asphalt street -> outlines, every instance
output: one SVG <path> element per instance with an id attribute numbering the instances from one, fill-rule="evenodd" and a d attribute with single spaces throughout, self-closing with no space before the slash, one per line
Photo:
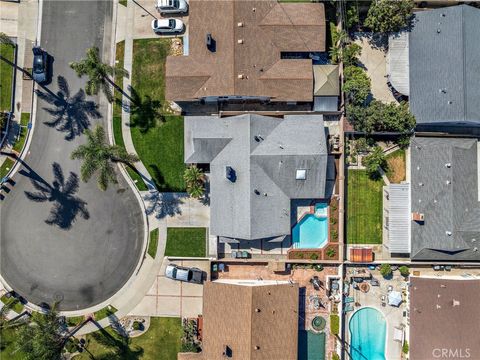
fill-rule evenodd
<path id="1" fill-rule="evenodd" d="M 106 105 L 100 106 L 97 113 L 91 101 L 99 104 L 99 97 L 84 97 L 80 91 L 85 86 L 86 78 L 79 79 L 67 63 L 84 58 L 85 50 L 92 46 L 108 49 L 111 29 L 112 1 L 44 1 L 43 10 L 41 46 L 54 57 L 52 83 L 46 87 L 52 91 L 42 90 L 44 96 L 38 101 L 36 125 L 29 153 L 21 170 L 14 178 L 16 184 L 1 204 L 0 255 L 0 269 L 2 277 L 14 290 L 31 302 L 38 304 L 59 301 L 61 311 L 82 309 L 102 302 L 117 292 L 131 276 L 141 256 L 144 230 L 141 209 L 132 191 L 118 172 L 119 184 L 103 192 L 98 189 L 94 177 L 88 183 L 78 182 L 81 162 L 70 160 L 70 152 L 86 140 L 80 129 L 100 123 L 107 127 Z M 48 126 L 44 122 L 51 122 L 57 118 L 62 119 L 55 125 Z"/>

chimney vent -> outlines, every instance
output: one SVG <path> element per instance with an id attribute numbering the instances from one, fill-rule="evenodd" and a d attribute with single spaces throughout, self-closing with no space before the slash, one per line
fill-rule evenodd
<path id="1" fill-rule="evenodd" d="M 237 42 L 239 44 L 243 44 L 244 40 L 243 42 L 243 39 L 238 39 Z"/>
<path id="2" fill-rule="evenodd" d="M 424 214 L 422 213 L 417 212 L 413 212 L 412 215 L 412 220 L 418 222 L 422 222 L 423 224 L 424 220 Z"/>
<path id="3" fill-rule="evenodd" d="M 238 74 L 237 78 L 238 76 L 238 79 L 244 79 L 244 75 L 242 74 Z"/>
<path id="4" fill-rule="evenodd" d="M 445 166 L 447 168 L 451 168 L 451 163 L 446 163 Z"/>

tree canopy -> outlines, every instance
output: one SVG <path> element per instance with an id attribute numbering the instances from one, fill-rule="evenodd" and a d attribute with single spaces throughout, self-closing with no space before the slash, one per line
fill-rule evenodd
<path id="1" fill-rule="evenodd" d="M 362 68 L 355 66 L 347 66 L 344 71 L 344 76 L 345 80 L 344 87 L 344 91 L 346 95 L 350 102 L 356 105 L 360 105 L 364 104 L 367 98 L 370 93 L 371 87 L 371 83 L 370 79 L 366 73 Z"/>
<path id="2" fill-rule="evenodd" d="M 386 33 L 398 31 L 407 26 L 411 18 L 414 5 L 413 0 L 398 0 L 394 1 L 390 0 L 375 0 L 370 6 L 367 17 L 365 20 L 364 25 L 376 32 Z"/>
<path id="3" fill-rule="evenodd" d="M 387 161 L 382 149 L 378 146 L 376 146 L 371 153 L 363 158 L 362 163 L 366 168 L 367 173 L 370 178 L 375 179 L 380 178 L 379 168 L 386 170 L 387 166 Z"/>

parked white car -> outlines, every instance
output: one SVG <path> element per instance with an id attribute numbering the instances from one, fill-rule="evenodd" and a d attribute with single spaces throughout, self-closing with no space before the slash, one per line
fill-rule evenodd
<path id="1" fill-rule="evenodd" d="M 170 279 L 180 281 L 193 283 L 202 284 L 204 279 L 204 274 L 202 270 L 197 268 L 190 268 L 179 266 L 175 264 L 168 264 L 165 271 L 165 276 Z"/>
<path id="2" fill-rule="evenodd" d="M 156 6 L 157 9 L 161 15 L 172 14 L 184 14 L 188 13 L 188 3 L 184 0 L 158 0 Z"/>
<path id="3" fill-rule="evenodd" d="M 183 21 L 176 19 L 168 18 L 170 19 L 156 19 L 151 22 L 152 30 L 157 34 L 162 35 L 172 35 L 179 34 L 183 32 L 185 28 Z"/>

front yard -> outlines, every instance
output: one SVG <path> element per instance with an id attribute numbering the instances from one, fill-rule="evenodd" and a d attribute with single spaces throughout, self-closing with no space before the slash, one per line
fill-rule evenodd
<path id="1" fill-rule="evenodd" d="M 206 257 L 206 228 L 195 228 L 167 228 L 167 241 L 166 245 L 165 256 L 192 257 Z"/>
<path id="2" fill-rule="evenodd" d="M 131 132 L 135 148 L 139 156 L 156 183 L 158 190 L 164 192 L 185 192 L 185 184 L 183 178 L 183 173 L 185 168 L 183 156 L 183 117 L 173 115 L 165 101 L 165 65 L 166 57 L 170 51 L 171 39 L 142 39 L 134 41 L 133 56 L 132 86 L 134 95 L 139 105 L 134 107 L 131 113 L 132 125 Z"/>
<path id="3" fill-rule="evenodd" d="M 370 179 L 365 170 L 348 170 L 348 186 L 347 215 L 347 244 L 382 244 L 382 188 L 384 184 L 382 180 L 375 181 Z"/>
<path id="4" fill-rule="evenodd" d="M 0 111 L 10 111 L 11 101 L 12 83 L 13 77 L 12 79 L 13 71 L 12 66 L 5 62 L 6 61 L 1 60 L 0 63 Z M 14 61 L 14 46 L 7 44 L 0 44 L 0 55 L 12 62 Z"/>

